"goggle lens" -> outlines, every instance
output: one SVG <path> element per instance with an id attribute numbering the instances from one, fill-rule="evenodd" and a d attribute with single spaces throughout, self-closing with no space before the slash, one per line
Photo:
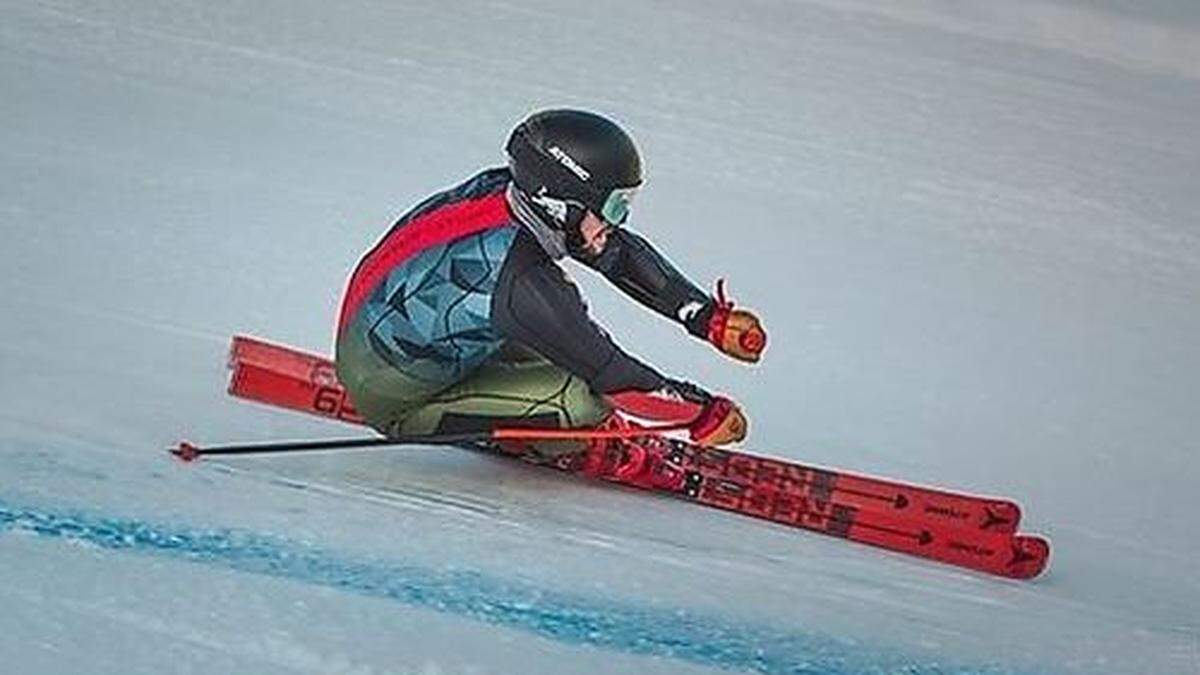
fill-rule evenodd
<path id="1" fill-rule="evenodd" d="M 607 222 L 614 225 L 622 225 L 628 217 L 631 203 L 638 191 L 637 187 L 615 189 L 610 193 L 603 206 L 600 215 Z"/>

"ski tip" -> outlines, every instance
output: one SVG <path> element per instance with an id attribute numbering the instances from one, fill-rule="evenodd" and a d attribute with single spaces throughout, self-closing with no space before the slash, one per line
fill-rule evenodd
<path id="1" fill-rule="evenodd" d="M 169 449 L 169 452 L 183 462 L 192 462 L 199 458 L 200 454 L 198 447 L 186 441 L 181 441 L 176 447 Z"/>
<path id="2" fill-rule="evenodd" d="M 1042 574 L 1048 565 L 1051 550 L 1049 541 L 1043 537 L 1035 535 L 1018 535 L 1013 537 L 1011 545 L 1011 558 L 1006 568 L 1006 575 L 1016 579 L 1032 579 Z"/>

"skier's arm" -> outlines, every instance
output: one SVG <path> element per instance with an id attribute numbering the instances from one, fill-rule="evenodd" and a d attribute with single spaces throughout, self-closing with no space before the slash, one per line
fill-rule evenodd
<path id="1" fill-rule="evenodd" d="M 722 282 L 718 281 L 717 298 L 711 297 L 686 278 L 643 238 L 628 230 L 616 229 L 609 236 L 603 254 L 587 262 L 632 297 L 653 310 L 682 324 L 692 335 L 708 341 L 724 353 L 742 361 L 757 362 L 766 344 L 766 335 L 756 315 L 746 309 L 736 309 L 724 296 Z"/>
<path id="2" fill-rule="evenodd" d="M 694 336 L 705 339 L 708 333 L 708 323 L 713 313 L 715 306 L 712 298 L 688 279 L 640 235 L 622 228 L 613 230 L 609 236 L 603 254 L 585 263 L 598 271 L 627 294 L 654 311 L 681 324 Z"/>
<path id="3" fill-rule="evenodd" d="M 625 390 L 653 391 L 666 386 L 670 380 L 622 350 L 591 319 L 577 289 L 554 262 L 543 254 L 537 244 L 522 234 L 511 251 L 499 278 L 492 304 L 492 324 L 503 336 L 532 348 L 557 365 L 585 380 L 595 393 L 602 395 Z"/>

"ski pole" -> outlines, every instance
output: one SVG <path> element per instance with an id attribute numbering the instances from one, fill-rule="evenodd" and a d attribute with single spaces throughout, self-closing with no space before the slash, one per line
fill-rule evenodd
<path id="1" fill-rule="evenodd" d="M 522 427 L 500 428 L 488 431 L 442 434 L 342 439 L 330 439 L 208 446 L 199 446 L 184 440 L 168 451 L 181 460 L 189 462 L 207 455 L 237 455 L 323 451 L 342 449 L 382 447 L 401 445 L 449 445 L 461 443 L 494 441 L 577 440 L 619 439 L 658 434 L 681 429 L 686 425 L 673 424 L 657 426 L 607 430 L 593 429 L 569 429 Z"/>
<path id="2" fill-rule="evenodd" d="M 382 437 L 275 442 L 210 446 L 199 446 L 185 440 L 168 451 L 182 460 L 190 462 L 202 456 L 217 455 L 239 455 L 277 453 L 288 453 L 374 447 L 409 444 L 448 444 L 487 440 L 489 434 L 483 433 L 431 436 L 386 438 Z"/>

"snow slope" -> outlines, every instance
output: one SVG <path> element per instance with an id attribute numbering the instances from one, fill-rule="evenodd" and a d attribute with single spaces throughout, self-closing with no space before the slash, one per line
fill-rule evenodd
<path id="1" fill-rule="evenodd" d="M 1200 13 L 1191 2 L 757 0 L 640 3 L 432 2 L 0 2 L 0 364 L 0 660 L 10 672 L 498 673 L 515 672 L 1200 672 L 1200 581 L 1196 580 L 1200 348 L 1200 195 Z M 650 177 L 632 222 L 702 284 L 726 275 L 733 296 L 764 314 L 772 343 L 764 366 L 742 369 L 641 310 L 580 268 L 575 275 L 613 335 L 653 363 L 735 395 L 753 415 L 752 449 L 812 462 L 1019 498 L 1030 529 L 1051 535 L 1056 551 L 1049 574 L 1033 583 L 1006 582 L 461 452 L 430 449 L 233 460 L 180 467 L 160 452 L 182 436 L 203 442 L 345 435 L 353 430 L 235 402 L 223 395 L 227 337 L 243 331 L 326 352 L 343 279 L 358 257 L 414 201 L 500 160 L 504 134 L 528 111 L 553 104 L 591 107 L 621 119 L 640 141 Z"/>

